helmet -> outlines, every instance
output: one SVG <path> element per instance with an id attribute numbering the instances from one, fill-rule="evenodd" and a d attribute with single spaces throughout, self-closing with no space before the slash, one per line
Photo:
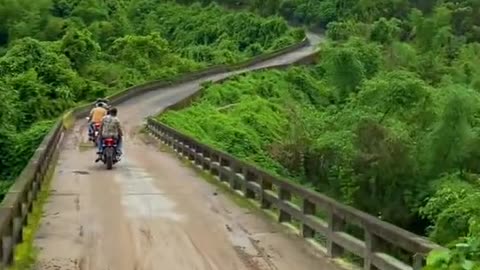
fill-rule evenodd
<path id="1" fill-rule="evenodd" d="M 99 98 L 95 101 L 95 107 L 101 107 L 106 108 L 108 107 L 107 103 L 108 105 L 108 101 L 107 99 Z"/>

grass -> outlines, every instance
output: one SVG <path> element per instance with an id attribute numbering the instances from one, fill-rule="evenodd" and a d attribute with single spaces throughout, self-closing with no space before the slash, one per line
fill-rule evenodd
<path id="1" fill-rule="evenodd" d="M 28 217 L 28 224 L 23 230 L 23 242 L 15 247 L 15 257 L 13 266 L 9 267 L 8 270 L 24 270 L 31 269 L 36 261 L 39 252 L 37 248 L 35 247 L 34 242 L 36 234 L 40 226 L 43 213 L 43 208 L 49 196 L 50 190 L 50 185 L 54 172 L 55 166 L 51 165 L 47 172 L 36 201 L 34 202 L 32 211 Z M 55 154 L 50 164 L 53 164 L 57 159 L 57 154 Z"/>

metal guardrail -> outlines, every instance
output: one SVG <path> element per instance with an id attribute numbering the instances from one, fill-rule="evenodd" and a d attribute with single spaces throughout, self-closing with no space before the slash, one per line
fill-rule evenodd
<path id="1" fill-rule="evenodd" d="M 257 201 L 260 207 L 265 210 L 274 210 L 278 216 L 278 222 L 290 224 L 299 223 L 302 237 L 318 243 L 315 239 L 319 236 L 326 240 L 324 244 L 326 255 L 332 258 L 341 257 L 346 251 L 363 259 L 363 269 L 370 270 L 376 269 L 383 270 L 417 270 L 422 268 L 427 254 L 433 249 L 442 247 L 419 236 L 351 207 L 340 203 L 331 198 L 270 174 L 254 166 L 223 152 L 206 145 L 151 118 L 147 122 L 147 127 L 153 135 L 172 148 L 180 155 L 188 159 L 200 168 L 209 172 L 228 187 L 247 198 Z M 386 246 L 405 251 L 410 255 L 408 261 L 404 261 L 392 254 Z M 354 226 L 362 232 L 360 237 L 349 233 L 348 226 Z"/>
<path id="2" fill-rule="evenodd" d="M 22 172 L 11 187 L 0 205 L 0 269 L 4 269 L 12 264 L 14 259 L 15 246 L 22 242 L 23 228 L 27 223 L 28 215 L 32 209 L 33 204 L 43 183 L 47 176 L 48 171 L 54 158 L 66 130 L 68 122 L 87 115 L 91 108 L 91 104 L 84 104 L 69 111 L 62 116 L 44 139 Z M 211 67 L 203 70 L 181 75 L 176 78 L 165 81 L 155 81 L 132 87 L 108 97 L 112 104 L 118 104 L 134 97 L 139 96 L 149 91 L 158 90 L 169 85 L 179 84 L 198 79 L 205 76 L 214 75 L 247 67 L 276 57 L 297 50 L 310 44 L 306 38 L 300 42 L 276 51 L 259 56 L 238 64 L 230 65 L 220 65 Z"/>

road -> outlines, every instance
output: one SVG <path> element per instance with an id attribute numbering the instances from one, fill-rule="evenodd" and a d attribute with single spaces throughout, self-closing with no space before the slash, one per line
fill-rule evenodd
<path id="1" fill-rule="evenodd" d="M 301 239 L 285 232 L 280 225 L 273 223 L 253 210 L 240 207 L 203 179 L 169 152 L 162 152 L 157 145 L 138 132 L 145 117 L 156 113 L 166 106 L 196 91 L 202 81 L 219 79 L 233 74 L 229 73 L 204 78 L 191 82 L 148 93 L 119 105 L 119 115 L 127 132 L 124 142 L 124 159 L 108 172 L 103 165 L 94 163 L 95 154 L 92 147 L 86 147 L 86 124 L 84 120 L 77 121 L 72 131 L 68 132 L 63 141 L 51 186 L 51 194 L 47 203 L 41 225 L 34 241 L 40 252 L 34 269 L 129 270 L 284 270 L 336 269 L 326 259 L 317 254 Z M 254 66 L 249 69 L 290 62 L 312 52 L 313 48 L 308 47 Z"/>

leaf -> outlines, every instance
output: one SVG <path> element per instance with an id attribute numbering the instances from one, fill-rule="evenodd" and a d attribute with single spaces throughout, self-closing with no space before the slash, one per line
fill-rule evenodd
<path id="1" fill-rule="evenodd" d="M 465 260 L 462 264 L 462 268 L 465 270 L 472 270 L 474 266 L 475 266 L 473 261 L 469 260 Z"/>
<path id="2" fill-rule="evenodd" d="M 445 249 L 441 249 L 437 250 L 432 250 L 427 258 L 427 265 L 432 266 L 439 266 L 450 261 L 451 257 L 451 253 L 449 250 Z"/>

